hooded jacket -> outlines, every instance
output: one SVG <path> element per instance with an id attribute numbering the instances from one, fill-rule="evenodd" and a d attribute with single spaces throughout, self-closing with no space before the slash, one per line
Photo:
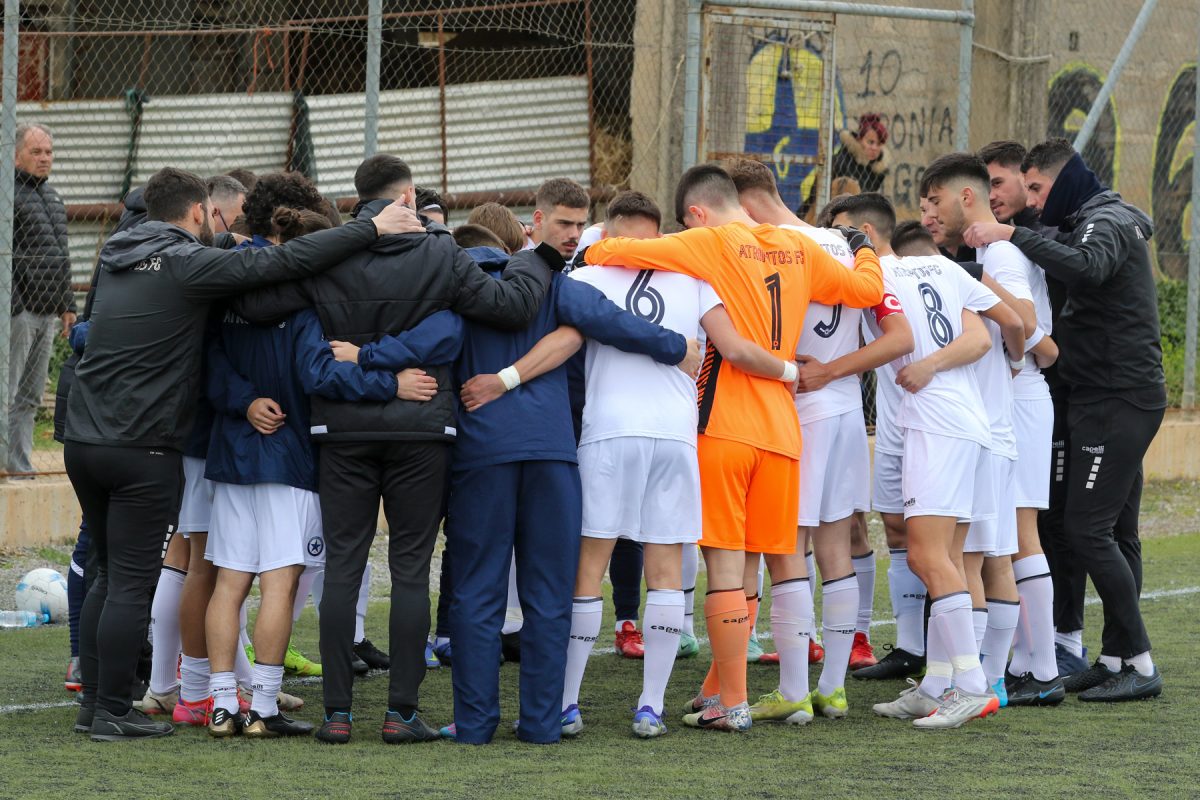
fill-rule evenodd
<path id="1" fill-rule="evenodd" d="M 94 298 L 87 346 L 75 372 L 75 381 L 69 396 L 65 437 L 67 441 L 110 446 L 160 447 L 181 450 L 191 429 L 200 392 L 203 336 L 211 302 L 251 288 L 319 273 L 368 245 L 377 238 L 374 225 L 365 220 L 295 239 L 285 245 L 257 250 L 228 251 L 205 246 L 186 230 L 166 222 L 150 221 L 111 237 L 101 250 L 100 267 L 103 276 Z"/>
<path id="2" fill-rule="evenodd" d="M 862 192 L 879 192 L 890 167 L 887 148 L 882 146 L 880 155 L 873 160 L 869 159 L 862 144 L 854 135 L 853 131 L 843 130 L 838 133 L 843 147 L 835 155 L 831 168 L 831 174 L 834 178 L 847 177 L 854 179 L 860 186 Z"/>
<path id="3" fill-rule="evenodd" d="M 487 275 L 454 241 L 445 227 L 429 222 L 426 235 L 386 235 L 321 276 L 248 294 L 234 301 L 233 308 L 242 317 L 256 323 L 274 322 L 299 309 L 313 307 L 327 337 L 362 345 L 409 330 L 435 312 L 450 309 L 469 319 L 503 328 L 523 328 L 535 317 L 550 282 L 550 268 L 539 260 L 514 257 L 514 264 L 500 282 Z M 405 401 L 395 397 L 383 403 L 344 401 L 313 395 L 311 434 L 321 442 L 396 441 L 453 441 L 457 433 L 456 398 L 449 365 L 420 364 L 438 383 L 438 394 L 428 402 Z M 358 220 L 368 220 L 391 201 L 377 200 L 360 204 L 355 213 Z"/>
<path id="4" fill-rule="evenodd" d="M 77 310 L 70 280 L 71 275 L 67 236 L 67 219 L 65 207 L 57 192 L 43 179 L 17 168 L 15 172 L 11 313 L 15 315 L 23 311 L 41 315 L 59 315 Z"/>
<path id="5" fill-rule="evenodd" d="M 1057 375 L 1070 387 L 1071 402 L 1087 402 L 1114 397 L 1124 399 L 1148 410 L 1165 408 L 1166 400 L 1157 299 L 1149 246 L 1153 230 L 1151 218 L 1110 190 L 1101 190 L 1080 201 L 1082 205 L 1062 215 L 1057 242 L 1026 228 L 1015 228 L 1011 240 L 1024 254 L 1066 287 L 1066 300 L 1055 323 L 1054 336 L 1060 347 Z M 1047 206 L 1060 191 L 1076 197 L 1081 195 L 1063 170 L 1051 189 Z"/>

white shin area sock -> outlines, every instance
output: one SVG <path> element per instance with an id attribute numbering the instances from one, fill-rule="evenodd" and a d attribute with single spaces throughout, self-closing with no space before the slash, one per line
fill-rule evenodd
<path id="1" fill-rule="evenodd" d="M 986 607 L 983 608 L 972 608 L 971 618 L 974 635 L 977 643 L 976 647 L 977 653 L 981 650 L 983 641 L 987 628 L 987 621 L 988 611 Z"/>
<path id="2" fill-rule="evenodd" d="M 210 695 L 210 667 L 208 658 L 196 658 L 183 654 L 181 658 L 180 674 L 181 676 L 180 699 L 186 702 L 195 703 L 206 700 Z"/>
<path id="3" fill-rule="evenodd" d="M 318 575 L 323 571 L 323 567 L 314 567 L 310 566 L 305 568 L 298 579 L 293 611 L 293 623 L 299 620 Z"/>
<path id="4" fill-rule="evenodd" d="M 521 630 L 523 626 L 523 613 L 520 602 L 517 586 L 515 557 L 510 563 L 507 604 L 505 618 L 501 633 L 505 635 L 515 633 Z"/>
<path id="5" fill-rule="evenodd" d="M 930 626 L 937 625 L 942 642 L 945 646 L 953 668 L 953 682 L 956 688 L 972 694 L 984 694 L 988 688 L 979 658 L 972 625 L 972 609 L 970 595 L 964 591 L 936 599 L 932 604 Z"/>
<path id="6" fill-rule="evenodd" d="M 355 615 L 355 628 L 354 643 L 358 644 L 365 639 L 365 619 L 367 612 L 371 574 L 371 564 L 367 562 L 360 585 L 360 589 L 356 605 Z"/>
<path id="7" fill-rule="evenodd" d="M 816 640 L 815 595 L 818 579 L 818 574 L 813 551 L 810 550 L 805 554 L 807 575 L 809 580 L 810 599 L 812 607 L 811 621 L 808 633 L 810 640 Z"/>
<path id="8" fill-rule="evenodd" d="M 1017 626 L 1020 608 L 1020 602 L 988 599 L 987 627 L 981 649 L 981 662 L 987 685 L 992 686 L 1003 679 L 1009 651 Z"/>
<path id="9" fill-rule="evenodd" d="M 926 589 L 922 582 L 911 570 L 907 563 L 907 549 L 891 549 L 888 571 L 889 590 L 897 627 L 896 640 L 896 647 L 918 656 L 925 654 L 924 608 Z"/>
<path id="10" fill-rule="evenodd" d="M 809 586 L 810 578 L 791 580 L 772 585 L 771 590 L 772 603 L 770 617 L 775 643 L 780 659 L 780 691 L 788 701 L 797 702 L 809 694 L 808 658 L 809 632 L 812 626 L 813 611 L 811 590 Z"/>
<path id="11" fill-rule="evenodd" d="M 283 665 L 269 665 L 256 663 L 253 668 L 253 678 L 251 687 L 253 692 L 251 709 L 256 712 L 262 717 L 270 717 L 279 713 L 277 698 L 281 689 L 284 670 Z"/>
<path id="12" fill-rule="evenodd" d="M 179 685 L 178 669 L 181 650 L 179 611 L 180 600 L 186 572 L 164 565 L 160 574 L 151 610 L 150 634 L 153 645 L 152 665 L 149 687 L 154 694 L 164 695 L 174 691 Z"/>
<path id="13" fill-rule="evenodd" d="M 828 696 L 844 685 L 845 675 L 856 629 L 855 623 L 858 611 L 858 585 L 854 574 L 822 584 L 823 607 L 822 620 L 823 642 L 825 657 L 823 667 L 818 683 L 818 693 Z"/>
<path id="14" fill-rule="evenodd" d="M 603 611 L 603 603 L 600 597 L 577 597 L 573 600 L 570 636 L 567 648 L 567 657 L 562 705 L 564 709 L 579 702 L 579 692 L 588 660 L 600 630 Z"/>
<path id="15" fill-rule="evenodd" d="M 937 699 L 951 686 L 953 675 L 953 666 L 942 636 L 937 626 L 933 625 L 931 620 L 928 631 L 926 659 L 926 671 L 920 682 L 920 691 L 930 698 Z"/>
<path id="16" fill-rule="evenodd" d="M 1055 641 L 1056 645 L 1061 646 L 1074 655 L 1078 657 L 1083 657 L 1082 630 L 1066 632 L 1056 631 L 1055 636 Z"/>
<path id="17" fill-rule="evenodd" d="M 766 567 L 765 561 L 765 557 L 760 555 L 757 573 L 757 597 L 762 598 L 765 584 L 764 579 Z M 757 641 L 758 632 L 757 629 L 758 611 L 761 606 L 761 602 L 755 606 L 755 616 L 750 620 L 751 626 L 750 638 Z"/>
<path id="18" fill-rule="evenodd" d="M 682 632 L 694 636 L 694 621 L 695 591 L 699 562 L 699 551 L 697 546 L 685 544 L 683 548 L 682 563 L 682 583 L 684 594 L 684 617 Z"/>
<path id="19" fill-rule="evenodd" d="M 637 704 L 638 709 L 648 705 L 658 714 L 662 714 L 665 691 L 671 674 L 679 646 L 680 631 L 684 616 L 684 593 L 680 590 L 666 590 L 650 589 L 647 593 L 643 624 L 645 644 L 643 689 Z"/>
<path id="20" fill-rule="evenodd" d="M 237 691 L 237 681 L 233 672 L 219 672 L 211 674 L 211 685 L 210 689 L 213 700 L 214 708 L 222 708 L 232 714 L 236 714 L 239 710 Z"/>
<path id="21" fill-rule="evenodd" d="M 1024 634 L 1027 659 L 1024 665 L 1025 671 L 1032 672 L 1037 680 L 1046 681 L 1054 679 L 1058 674 L 1055 650 L 1055 637 L 1053 619 L 1054 590 L 1047 560 L 1042 553 L 1013 562 L 1013 567 L 1019 595 L 1021 600 L 1023 621 L 1018 630 Z"/>
<path id="22" fill-rule="evenodd" d="M 1130 658 L 1124 660 L 1124 664 L 1133 666 L 1140 675 L 1148 677 L 1154 673 L 1155 668 L 1152 660 L 1150 650 Z"/>
<path id="23" fill-rule="evenodd" d="M 856 632 L 868 634 L 871 620 L 873 615 L 874 591 L 876 568 L 874 550 L 864 555 L 852 558 L 858 592 L 858 606 L 856 624 Z"/>

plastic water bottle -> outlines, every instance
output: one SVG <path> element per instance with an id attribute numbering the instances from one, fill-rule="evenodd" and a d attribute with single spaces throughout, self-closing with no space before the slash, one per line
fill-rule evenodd
<path id="1" fill-rule="evenodd" d="M 43 623 L 43 616 L 29 611 L 5 610 L 0 612 L 0 628 L 20 628 L 35 627 Z"/>

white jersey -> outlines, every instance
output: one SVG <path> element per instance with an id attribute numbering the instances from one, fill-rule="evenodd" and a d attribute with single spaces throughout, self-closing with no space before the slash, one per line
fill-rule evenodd
<path id="1" fill-rule="evenodd" d="M 879 259 L 884 265 L 884 291 L 895 295 L 906 312 L 914 337 L 914 351 L 892 363 L 897 373 L 906 365 L 923 359 L 949 344 L 962 333 L 962 311 L 967 310 L 977 312 L 989 309 L 1000 302 L 998 297 L 979 282 L 970 277 L 958 264 L 942 256 L 898 257 L 890 256 Z M 923 431 L 943 436 L 966 439 L 988 448 L 991 442 L 988 422 L 973 364 L 937 373 L 925 388 L 915 393 L 903 392 L 895 421 L 897 428 Z"/>
<path id="2" fill-rule="evenodd" d="M 1042 268 L 1029 261 L 1027 278 L 1034 305 L 1038 328 L 1047 336 L 1053 335 L 1052 314 L 1045 274 Z M 1032 356 L 1027 359 L 1027 365 L 1013 380 L 1014 399 L 1041 399 L 1049 397 L 1049 388 L 1040 370 L 1036 365 Z"/>
<path id="3" fill-rule="evenodd" d="M 989 320 L 984 320 L 992 341 L 990 351 L 975 364 L 980 390 L 987 410 L 992 441 L 991 452 L 1012 460 L 1017 458 L 1016 436 L 1013 426 L 1013 381 L 1000 326 Z M 984 272 L 1018 300 L 1033 300 L 1027 277 L 1032 264 L 1017 247 L 1009 242 L 1002 241 L 976 250 L 977 258 L 983 266 Z"/>
<path id="4" fill-rule="evenodd" d="M 903 435 L 896 423 L 896 414 L 902 402 L 904 391 L 896 383 L 897 370 L 894 362 L 888 362 L 876 368 L 875 413 L 875 452 L 903 456 Z M 876 340 L 882 333 L 877 316 L 872 314 L 863 314 L 861 328 L 864 341 L 869 344 Z M 880 258 L 881 269 L 884 276 L 885 292 L 890 292 L 894 279 L 889 276 L 896 261 L 895 257 Z"/>
<path id="5" fill-rule="evenodd" d="M 605 234 L 605 229 L 602 223 L 595 223 L 584 230 L 579 239 L 575 253 L 572 258 L 589 247 L 604 238 Z"/>
<path id="6" fill-rule="evenodd" d="M 695 446 L 698 422 L 696 381 L 675 367 L 657 363 L 645 355 L 627 353 L 589 339 L 587 344 L 585 404 L 580 445 L 610 438 L 627 436 L 678 440 Z M 571 271 L 570 277 L 596 287 L 621 308 L 691 339 L 699 336 L 702 316 L 722 301 L 706 282 L 680 274 L 649 270 L 640 271 L 618 267 L 587 266 Z"/>
<path id="7" fill-rule="evenodd" d="M 811 301 L 808 307 L 797 348 L 797 355 L 810 355 L 825 364 L 859 349 L 859 326 L 862 315 L 861 310 L 838 305 L 832 307 Z M 795 403 L 801 425 L 840 415 L 862 407 L 862 397 L 858 375 L 850 375 L 831 382 L 820 390 L 796 395 Z M 808 226 L 782 225 L 778 227 L 799 232 L 821 246 L 824 250 L 849 269 L 854 269 L 854 255 L 840 234 L 830 230 Z"/>

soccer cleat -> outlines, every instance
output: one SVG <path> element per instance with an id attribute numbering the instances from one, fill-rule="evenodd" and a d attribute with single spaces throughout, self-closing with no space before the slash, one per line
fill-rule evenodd
<path id="1" fill-rule="evenodd" d="M 179 698 L 172 711 L 172 723 L 181 724 L 199 727 L 207 725 L 212 706 L 212 698 L 210 697 L 202 701 L 192 703 Z"/>
<path id="2" fill-rule="evenodd" d="M 401 744 L 437 741 L 440 737 L 438 732 L 423 721 L 414 710 L 407 720 L 398 712 L 389 710 L 386 714 L 381 733 L 383 741 L 388 744 Z"/>
<path id="3" fill-rule="evenodd" d="M 121 716 L 116 716 L 101 708 L 96 708 L 90 732 L 92 741 L 122 741 L 169 736 L 175 732 L 171 724 L 164 721 L 156 721 L 136 709 L 131 709 Z"/>
<path id="4" fill-rule="evenodd" d="M 251 710 L 253 693 L 249 690 L 243 688 L 239 686 L 237 690 L 238 713 L 244 716 Z"/>
<path id="5" fill-rule="evenodd" d="M 999 708 L 1005 708 L 1008 704 L 1008 700 L 1005 677 L 1001 677 L 990 687 L 992 692 L 995 694 L 999 703 Z"/>
<path id="6" fill-rule="evenodd" d="M 955 729 L 976 718 L 985 718 L 999 712 L 999 700 L 991 691 L 981 694 L 972 694 L 952 687 L 943 695 L 933 713 L 913 720 L 913 727 L 920 729 Z"/>
<path id="7" fill-rule="evenodd" d="M 780 659 L 778 652 L 763 652 L 757 663 L 761 665 L 779 665 Z"/>
<path id="8" fill-rule="evenodd" d="M 697 639 L 693 634 L 681 633 L 679 641 L 679 646 L 677 654 L 677 658 L 690 658 L 696 656 L 699 652 L 699 644 Z"/>
<path id="9" fill-rule="evenodd" d="M 825 651 L 822 645 L 810 636 L 809 643 L 809 664 L 822 664 L 825 656 Z"/>
<path id="10" fill-rule="evenodd" d="M 719 703 L 719 694 L 715 694 L 710 696 L 706 696 L 701 692 L 693 699 L 685 703 L 683 714 L 686 715 L 693 714 L 702 711 L 708 707 Z"/>
<path id="11" fill-rule="evenodd" d="M 304 676 L 317 677 L 322 675 L 322 665 L 312 661 L 305 656 L 289 641 L 283 664 L 286 673 Z"/>
<path id="12" fill-rule="evenodd" d="M 655 712 L 650 706 L 643 706 L 634 713 L 632 728 L 634 735 L 641 739 L 646 739 L 658 737 L 667 733 L 667 727 L 661 716 Z"/>
<path id="13" fill-rule="evenodd" d="M 75 733 L 82 733 L 86 734 L 90 733 L 94 718 L 95 710 L 95 706 L 85 706 L 81 705 L 78 710 L 73 729 Z"/>
<path id="14" fill-rule="evenodd" d="M 438 733 L 441 738 L 452 740 L 456 739 L 456 724 L 452 721 L 450 724 L 439 729 Z"/>
<path id="15" fill-rule="evenodd" d="M 616 632 L 615 639 L 615 648 L 618 654 L 625 658 L 636 659 L 644 658 L 645 649 L 643 635 L 633 622 L 627 620 L 622 623 L 621 629 Z"/>
<path id="16" fill-rule="evenodd" d="M 560 722 L 561 722 L 561 735 L 565 737 L 573 737 L 577 736 L 582 732 L 584 725 L 578 704 L 572 704 L 562 711 Z"/>
<path id="17" fill-rule="evenodd" d="M 1091 667 L 1084 670 L 1063 677 L 1064 688 L 1069 693 L 1075 693 L 1082 692 L 1100 685 L 1120 673 L 1110 670 L 1098 660 Z"/>
<path id="18" fill-rule="evenodd" d="M 758 663 L 761 659 L 764 652 L 756 636 L 752 635 L 748 640 L 747 651 L 747 663 Z"/>
<path id="19" fill-rule="evenodd" d="M 513 633 L 501 633 L 501 649 L 503 662 L 517 663 L 521 662 L 520 630 Z"/>
<path id="20" fill-rule="evenodd" d="M 452 666 L 452 642 L 448 640 L 439 643 L 435 640 L 433 646 L 433 652 L 442 666 Z"/>
<path id="21" fill-rule="evenodd" d="M 1006 693 L 1011 694 L 1027 677 L 1031 677 L 1032 673 L 1026 673 L 1018 675 L 1011 672 L 1009 666 L 1006 666 L 1003 678 Z"/>
<path id="22" fill-rule="evenodd" d="M 158 694 L 148 689 L 142 699 L 133 702 L 133 707 L 149 715 L 173 715 L 174 709 L 179 701 L 179 693 L 178 689 L 162 694 Z"/>
<path id="23" fill-rule="evenodd" d="M 1113 673 L 1111 677 L 1103 683 L 1079 693 L 1079 700 L 1085 702 L 1117 702 L 1146 699 L 1159 696 L 1162 692 L 1162 681 L 1161 674 L 1156 666 L 1151 676 L 1142 676 L 1131 664 L 1126 664 L 1119 673 Z"/>
<path id="24" fill-rule="evenodd" d="M 1083 648 L 1082 655 L 1076 655 L 1060 644 L 1055 644 L 1056 663 L 1060 677 L 1066 678 L 1070 675 L 1086 671 L 1089 667 L 1087 660 L 1087 647 Z"/>
<path id="25" fill-rule="evenodd" d="M 368 639 L 364 638 L 362 641 L 354 645 L 353 651 L 355 655 L 367 664 L 371 670 L 386 671 L 390 669 L 390 657 L 381 651 Z"/>
<path id="26" fill-rule="evenodd" d="M 258 712 L 251 710 L 244 719 L 243 735 L 247 738 L 255 738 L 268 739 L 297 736 L 307 736 L 313 732 L 313 725 L 307 722 L 295 720 L 280 712 L 271 716 L 263 717 Z"/>
<path id="27" fill-rule="evenodd" d="M 877 661 L 867 634 L 863 632 L 855 632 L 854 639 L 848 665 L 849 670 L 863 669 L 876 665 Z"/>
<path id="28" fill-rule="evenodd" d="M 345 744 L 350 741 L 352 730 L 352 715 L 348 712 L 336 712 L 331 715 L 326 716 L 322 724 L 314 734 L 315 738 L 321 742 L 333 744 Z"/>
<path id="29" fill-rule="evenodd" d="M 685 725 L 696 728 L 734 732 L 743 732 L 749 730 L 753 724 L 748 704 L 744 702 L 731 708 L 727 708 L 719 703 L 710 706 L 702 711 L 685 716 L 683 720 Z"/>
<path id="30" fill-rule="evenodd" d="M 904 649 L 885 644 L 883 648 L 888 653 L 873 666 L 855 670 L 851 673 L 853 678 L 863 680 L 887 680 L 917 677 L 923 673 L 925 665 L 925 657 L 916 655 Z"/>
<path id="31" fill-rule="evenodd" d="M 437 669 L 441 667 L 441 663 L 435 654 L 431 642 L 427 640 L 425 647 L 424 657 L 426 669 Z"/>
<path id="32" fill-rule="evenodd" d="M 64 682 L 64 687 L 67 691 L 74 692 L 79 692 L 82 688 L 80 664 L 79 657 L 75 656 L 69 660 L 68 666 Z"/>
<path id="33" fill-rule="evenodd" d="M 228 712 L 225 708 L 217 707 L 212 714 L 208 726 L 208 734 L 214 738 L 228 738 L 240 735 L 243 731 L 243 718 L 241 714 Z"/>
<path id="34" fill-rule="evenodd" d="M 811 692 L 810 697 L 813 711 L 829 719 L 842 719 L 848 715 L 848 703 L 845 692 L 844 687 L 839 687 L 827 696 L 821 694 L 815 689 Z"/>
<path id="35" fill-rule="evenodd" d="M 366 676 L 370 671 L 370 666 L 362 659 L 352 652 L 351 657 L 351 664 L 352 670 L 356 676 Z"/>
<path id="36" fill-rule="evenodd" d="M 879 716 L 905 720 L 921 718 L 933 713 L 938 707 L 938 701 L 921 692 L 916 680 L 908 677 L 909 688 L 902 691 L 897 700 L 885 703 L 879 703 L 872 706 L 873 713 Z"/>
<path id="37" fill-rule="evenodd" d="M 277 693 L 277 706 L 282 711 L 297 711 L 303 708 L 304 702 L 302 698 L 285 693 L 281 691 Z"/>
<path id="38" fill-rule="evenodd" d="M 1066 692 L 1061 678 L 1057 677 L 1050 681 L 1040 681 L 1035 678 L 1032 673 L 1026 673 L 1014 683 L 1006 686 L 1009 706 L 1043 706 L 1056 705 L 1064 700 Z"/>
<path id="39" fill-rule="evenodd" d="M 749 712 L 753 721 L 781 721 L 788 724 L 801 725 L 809 723 L 814 718 L 813 705 L 809 695 L 798 701 L 788 701 L 779 689 L 760 696 L 754 705 L 750 707 Z"/>

